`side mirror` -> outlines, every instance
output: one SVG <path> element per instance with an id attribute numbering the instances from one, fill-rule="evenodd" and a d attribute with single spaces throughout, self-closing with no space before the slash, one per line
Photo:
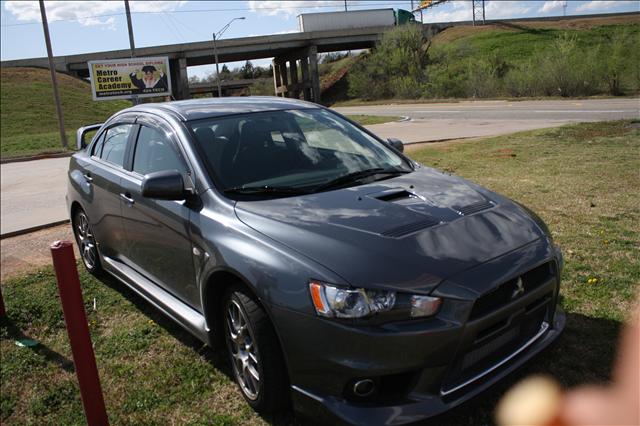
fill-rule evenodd
<path id="1" fill-rule="evenodd" d="M 404 145 L 402 141 L 398 139 L 394 138 L 388 138 L 387 141 L 388 145 L 389 145 L 395 149 L 400 152 L 403 152 L 404 150 Z"/>
<path id="2" fill-rule="evenodd" d="M 142 196 L 149 198 L 152 198 L 166 200 L 183 200 L 187 197 L 182 174 L 176 170 L 167 170 L 147 174 L 142 181 Z"/>

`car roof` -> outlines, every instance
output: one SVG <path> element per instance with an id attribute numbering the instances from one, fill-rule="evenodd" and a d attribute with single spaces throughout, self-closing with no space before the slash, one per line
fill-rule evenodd
<path id="1" fill-rule="evenodd" d="M 206 98 L 158 103 L 141 104 L 127 109 L 120 112 L 143 112 L 154 113 L 159 115 L 170 114 L 183 121 L 187 121 L 238 114 L 269 111 L 298 109 L 319 108 L 320 106 L 312 103 L 294 99 L 277 97 L 257 96 L 244 97 Z"/>

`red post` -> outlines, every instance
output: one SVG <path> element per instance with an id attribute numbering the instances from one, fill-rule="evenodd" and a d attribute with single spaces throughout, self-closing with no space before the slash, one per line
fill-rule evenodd
<path id="1" fill-rule="evenodd" d="M 88 327 L 72 242 L 68 241 L 56 241 L 50 246 L 61 301 L 80 389 L 84 409 L 88 425 L 93 426 L 108 425 L 108 421 L 96 363 Z"/>

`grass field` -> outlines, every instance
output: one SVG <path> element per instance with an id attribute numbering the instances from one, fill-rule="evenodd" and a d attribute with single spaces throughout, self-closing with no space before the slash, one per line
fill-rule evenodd
<path id="1" fill-rule="evenodd" d="M 553 376 L 565 386 L 608 381 L 620 324 L 628 313 L 640 280 L 640 197 L 640 123 L 627 121 L 576 125 L 466 142 L 434 144 L 411 152 L 411 156 L 422 163 L 468 178 L 529 206 L 548 223 L 566 258 L 560 301 L 568 314 L 568 327 L 559 342 L 516 375 L 475 400 L 434 421 L 434 424 L 461 425 L 491 424 L 493 406 L 509 385 L 527 373 L 544 373 Z M 221 352 L 206 348 L 121 285 L 110 280 L 100 282 L 81 271 L 85 303 L 111 424 L 204 424 L 229 425 L 274 423 L 289 424 L 298 422 L 290 414 L 278 419 L 263 419 L 250 410 L 231 381 L 229 366 Z M 52 269 L 46 268 L 1 284 L 8 314 L 1 327 L 0 411 L 2 424 L 82 424 L 83 414 Z M 41 342 L 36 348 L 17 347 L 15 341 L 26 336 Z"/>
<path id="2" fill-rule="evenodd" d="M 62 151 L 49 71 L 45 69 L 27 68 L 2 68 L 0 76 L 1 85 L 0 90 L 0 154 L 2 158 L 33 155 L 33 154 Z M 97 102 L 92 100 L 89 83 L 59 72 L 57 76 L 68 139 L 70 147 L 75 146 L 75 130 L 84 125 L 103 121 L 115 112 L 132 104 L 126 101 L 105 101 Z"/>

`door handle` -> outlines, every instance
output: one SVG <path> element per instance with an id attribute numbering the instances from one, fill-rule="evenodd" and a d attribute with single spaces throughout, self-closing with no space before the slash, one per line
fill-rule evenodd
<path id="1" fill-rule="evenodd" d="M 93 178 L 90 173 L 85 173 L 83 176 L 86 182 L 91 183 L 93 180 Z"/>
<path id="2" fill-rule="evenodd" d="M 120 196 L 124 201 L 130 205 L 133 205 L 135 202 L 135 200 L 129 196 L 131 195 L 129 194 L 121 193 Z"/>

